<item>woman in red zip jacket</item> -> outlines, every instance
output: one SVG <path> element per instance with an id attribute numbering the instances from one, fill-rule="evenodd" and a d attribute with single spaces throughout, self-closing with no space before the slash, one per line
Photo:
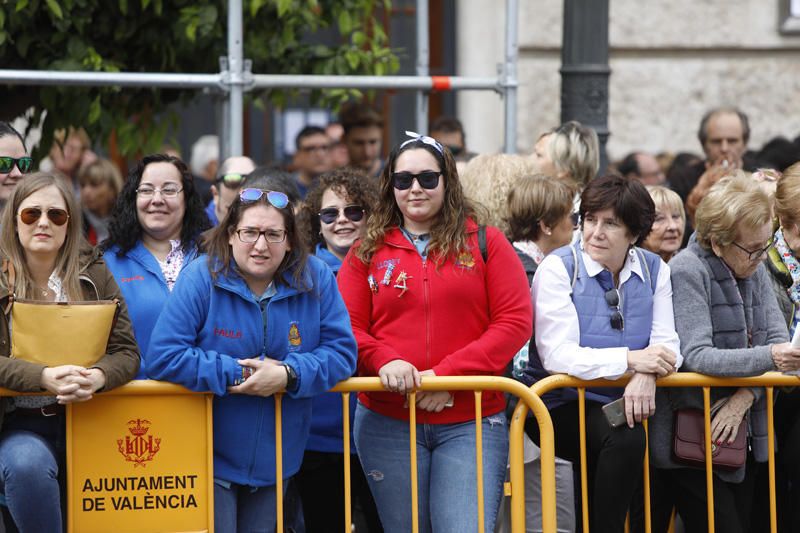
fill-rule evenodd
<path id="1" fill-rule="evenodd" d="M 379 376 L 386 392 L 360 393 L 354 424 L 355 444 L 386 532 L 411 531 L 411 485 L 407 393 L 419 386 L 425 376 L 501 375 L 509 362 L 530 336 L 532 314 L 526 276 L 512 246 L 496 228 L 485 228 L 485 243 L 481 246 L 474 208 L 463 195 L 452 154 L 432 138 L 406 132 L 413 137 L 392 150 L 380 179 L 380 200 L 371 217 L 365 238 L 353 247 L 343 263 L 338 278 L 359 347 L 358 368 L 360 376 Z M 419 511 L 419 531 L 478 531 L 478 514 L 476 481 L 475 402 L 473 392 L 417 392 L 416 396 Z M 502 393 L 489 391 L 482 394 L 485 531 L 492 531 L 501 496 L 507 458 L 508 438 Z"/>

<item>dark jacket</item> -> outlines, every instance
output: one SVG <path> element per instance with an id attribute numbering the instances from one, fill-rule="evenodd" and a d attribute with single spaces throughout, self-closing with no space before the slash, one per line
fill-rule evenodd
<path id="1" fill-rule="evenodd" d="M 117 321 L 109 339 L 106 355 L 92 367 L 103 370 L 106 380 L 104 390 L 109 390 L 125 384 L 135 376 L 139 366 L 139 351 L 134 338 L 126 306 L 116 283 L 98 252 L 88 247 L 81 251 L 81 267 L 80 279 L 84 300 L 104 300 L 119 299 L 121 307 Z M 10 358 L 10 347 L 9 316 L 4 320 L 0 320 L 0 387 L 22 392 L 41 392 L 41 375 L 45 366 L 38 364 Z M 0 307 L 6 311 L 11 293 L 6 272 L 0 272 Z M 0 424 L 5 410 L 4 399 L 0 404 Z"/>

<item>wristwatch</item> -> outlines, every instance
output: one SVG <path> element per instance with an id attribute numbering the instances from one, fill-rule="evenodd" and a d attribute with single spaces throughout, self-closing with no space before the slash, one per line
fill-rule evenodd
<path id="1" fill-rule="evenodd" d="M 298 387 L 298 377 L 296 371 L 288 364 L 284 363 L 282 366 L 284 367 L 287 375 L 287 380 L 286 391 L 291 392 L 295 392 Z"/>

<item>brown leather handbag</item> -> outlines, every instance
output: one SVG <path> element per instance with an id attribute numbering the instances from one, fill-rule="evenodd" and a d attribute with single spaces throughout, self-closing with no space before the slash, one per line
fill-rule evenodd
<path id="1" fill-rule="evenodd" d="M 679 462 L 695 467 L 705 468 L 704 412 L 700 409 L 687 409 L 675 410 L 675 417 L 673 451 L 676 458 Z M 712 466 L 721 470 L 737 470 L 745 465 L 747 453 L 747 417 L 744 416 L 740 425 L 734 442 L 730 443 L 724 442 L 718 445 L 712 441 Z M 712 417 L 716 411 L 712 411 Z"/>

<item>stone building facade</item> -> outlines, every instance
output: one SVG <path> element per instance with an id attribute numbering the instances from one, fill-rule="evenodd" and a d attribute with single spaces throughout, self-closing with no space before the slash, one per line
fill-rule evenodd
<path id="1" fill-rule="evenodd" d="M 798 0 L 610 0 L 610 82 L 608 159 L 618 159 L 634 149 L 701 152 L 695 133 L 704 110 L 720 105 L 737 105 L 750 116 L 752 133 L 749 147 L 756 148 L 778 134 L 791 138 L 800 134 L 800 35 L 780 31 L 792 9 L 800 10 Z M 520 54 L 518 69 L 519 80 L 517 150 L 528 153 L 541 132 L 559 123 L 561 78 L 559 72 L 561 56 L 563 2 L 558 0 L 520 0 L 518 27 Z M 503 60 L 505 25 L 504 1 L 498 0 L 470 0 L 457 3 L 457 67 L 459 75 L 485 75 L 495 73 L 497 64 Z M 480 152 L 495 152 L 503 149 L 503 102 L 494 94 L 464 92 L 458 95 L 458 113 L 468 133 L 470 149 Z"/>

